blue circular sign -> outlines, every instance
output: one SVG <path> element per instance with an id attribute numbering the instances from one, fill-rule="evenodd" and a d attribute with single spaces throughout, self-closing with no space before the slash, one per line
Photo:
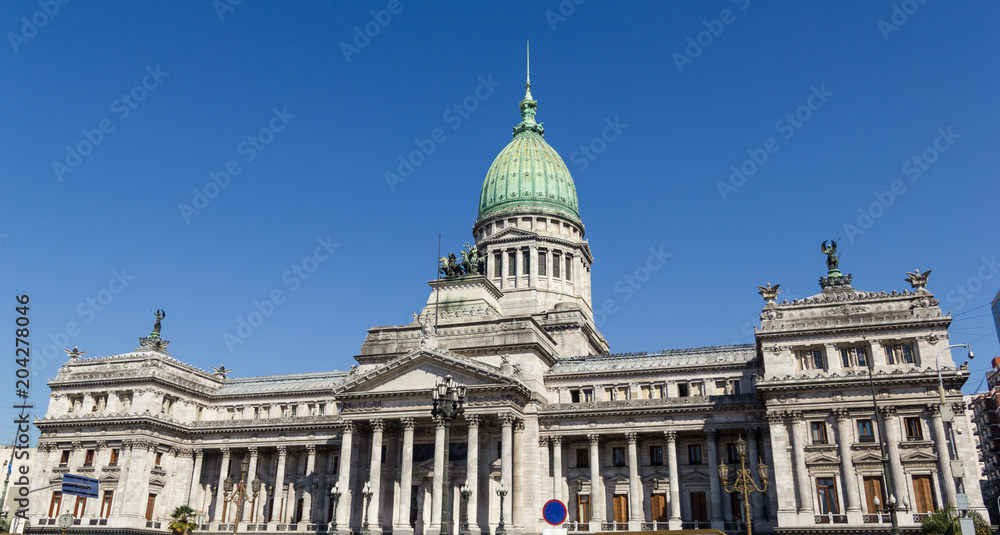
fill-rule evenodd
<path id="1" fill-rule="evenodd" d="M 554 499 L 545 503 L 543 507 L 543 517 L 548 523 L 554 526 L 562 524 L 565 520 L 567 516 L 567 510 L 565 504 L 559 500 Z"/>

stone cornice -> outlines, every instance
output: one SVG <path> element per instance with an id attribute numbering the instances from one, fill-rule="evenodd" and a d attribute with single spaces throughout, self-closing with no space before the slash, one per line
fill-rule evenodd
<path id="1" fill-rule="evenodd" d="M 768 379 L 758 376 L 755 384 L 756 390 L 762 394 L 778 391 L 791 391 L 814 390 L 819 386 L 824 388 L 857 387 L 869 387 L 869 376 L 867 371 L 848 371 L 843 373 L 825 373 L 805 374 L 793 376 L 775 377 Z M 918 385 L 937 384 L 937 371 L 929 367 L 924 369 L 907 369 L 897 368 L 889 372 L 881 370 L 874 374 L 874 382 L 878 385 Z M 967 366 L 956 368 L 942 367 L 942 379 L 947 384 L 960 388 L 968 378 Z"/>
<path id="2" fill-rule="evenodd" d="M 539 419 L 565 419 L 569 414 L 574 417 L 591 416 L 631 416 L 636 414 L 719 411 L 758 411 L 763 408 L 756 393 L 725 396 L 698 396 L 674 398 L 645 399 L 548 404 L 539 411 Z"/>

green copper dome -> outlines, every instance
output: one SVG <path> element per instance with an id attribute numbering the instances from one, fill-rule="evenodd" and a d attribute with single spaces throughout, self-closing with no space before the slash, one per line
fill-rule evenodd
<path id="1" fill-rule="evenodd" d="M 524 213 L 557 215 L 582 224 L 578 210 L 578 201 L 574 183 L 569 171 L 559 154 L 543 140 L 544 127 L 534 120 L 537 104 L 532 98 L 528 79 L 525 98 L 520 104 L 522 120 L 514 129 L 513 139 L 496 157 L 485 178 L 482 188 L 477 221 L 498 214 Z"/>

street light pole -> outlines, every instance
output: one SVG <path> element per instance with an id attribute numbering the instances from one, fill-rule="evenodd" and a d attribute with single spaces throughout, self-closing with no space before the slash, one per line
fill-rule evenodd
<path id="1" fill-rule="evenodd" d="M 740 457 L 741 466 L 736 475 L 732 487 L 729 487 L 727 483 L 729 468 L 722 460 L 718 466 L 718 471 L 723 484 L 723 489 L 728 493 L 738 493 L 742 494 L 744 505 L 744 518 L 747 531 L 747 535 L 752 535 L 752 524 L 749 500 L 750 494 L 754 492 L 765 493 L 768 486 L 768 468 L 761 459 L 757 466 L 758 475 L 762 482 L 762 486 L 757 485 L 745 463 L 746 459 L 747 444 L 740 435 L 736 444 L 737 450 Z"/>
<path id="2" fill-rule="evenodd" d="M 361 535 L 370 535 L 368 515 L 368 509 L 373 493 L 370 483 L 370 481 L 366 481 L 362 491 L 362 495 L 364 499 L 363 510 L 363 516 L 364 518 L 361 533 Z"/>
<path id="3" fill-rule="evenodd" d="M 337 529 L 337 507 L 342 493 L 338 480 L 331 489 L 330 492 L 333 502 L 332 507 L 332 519 L 330 529 L 332 532 L 336 533 Z"/>
<path id="4" fill-rule="evenodd" d="M 959 347 L 966 347 L 969 351 L 968 359 L 971 360 L 975 357 L 969 344 L 955 344 L 942 348 L 937 354 L 935 360 L 939 385 L 938 389 L 940 398 L 941 405 L 946 404 L 945 390 L 939 361 L 941 354 L 948 349 Z"/>
<path id="5" fill-rule="evenodd" d="M 241 463 L 241 479 L 235 486 L 231 476 L 224 481 L 224 502 L 234 503 L 234 515 L 233 534 L 237 534 L 240 514 L 240 506 L 251 498 L 246 491 L 246 480 L 249 463 L 248 459 L 243 459 Z M 256 501 L 261 485 L 261 481 L 255 478 L 251 484 L 252 492 L 252 501 Z"/>
<path id="6" fill-rule="evenodd" d="M 450 494 L 449 460 L 450 438 L 450 423 L 464 412 L 464 403 L 467 390 L 465 385 L 456 383 L 450 373 L 443 380 L 439 379 L 432 391 L 432 397 L 433 407 L 431 413 L 432 417 L 439 418 L 443 421 L 445 433 L 443 458 L 445 463 L 442 468 L 443 482 L 441 510 L 442 514 L 442 535 L 448 535 L 450 527 L 449 509 L 448 505 Z"/>
<path id="7" fill-rule="evenodd" d="M 497 527 L 495 531 L 495 535 L 506 535 L 506 531 L 504 527 L 503 514 L 504 509 L 503 505 L 504 499 L 508 492 L 508 490 L 504 484 L 502 478 L 496 491 L 497 494 L 500 499 L 499 520 Z"/>
<path id="8" fill-rule="evenodd" d="M 872 358 L 868 358 L 869 375 L 869 379 L 874 410 L 874 419 L 876 426 L 880 426 L 879 431 L 879 443 L 882 466 L 889 497 L 886 507 L 890 512 L 891 532 L 892 535 L 899 535 L 899 530 L 897 511 L 897 504 L 894 496 L 895 486 L 894 477 L 889 465 L 889 459 L 886 452 L 886 423 L 879 419 L 879 409 L 874 385 L 873 374 L 874 363 Z"/>
<path id="9" fill-rule="evenodd" d="M 473 492 L 468 479 L 466 479 L 460 490 L 461 495 L 460 516 L 460 535 L 471 535 L 468 518 L 468 501 Z"/>

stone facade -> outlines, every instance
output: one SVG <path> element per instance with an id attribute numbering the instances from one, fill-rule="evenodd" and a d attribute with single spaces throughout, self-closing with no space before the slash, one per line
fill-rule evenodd
<path id="1" fill-rule="evenodd" d="M 471 533 L 494 534 L 502 516 L 508 532 L 533 535 L 543 532 L 542 504 L 556 498 L 568 504 L 567 530 L 585 533 L 693 528 L 737 529 L 745 508 L 720 477 L 718 466 L 742 467 L 736 442 L 745 440 L 747 469 L 766 462 L 770 478 L 765 492 L 751 494 L 749 508 L 757 533 L 887 532 L 889 519 L 873 505 L 894 496 L 900 505 L 899 524 L 915 528 L 922 515 L 966 492 L 974 509 L 983 510 L 975 470 L 965 471 L 962 460 L 976 456 L 960 390 L 969 373 L 945 349 L 951 320 L 924 287 L 892 293 L 855 291 L 850 276 L 823 277 L 819 295 L 779 304 L 777 287 L 762 289 L 765 300 L 755 344 L 612 355 L 592 316 L 590 274 L 594 259 L 575 214 L 575 188 L 571 201 L 503 205 L 483 213 L 472 228 L 477 247 L 489 260 L 486 274 L 433 280 L 426 307 L 408 324 L 371 327 L 350 370 L 235 378 L 223 371 L 207 372 L 172 358 L 159 336 L 143 338 L 141 348 L 116 356 L 69 359 L 53 379 L 32 473 L 38 487 L 58 483 L 66 472 L 92 476 L 100 480 L 100 498 L 81 504 L 49 490 L 37 492 L 30 511 L 33 532 L 55 533 L 55 516 L 68 512 L 80 518 L 79 530 L 97 533 L 163 531 L 175 506 L 188 504 L 200 513 L 202 529 L 211 532 L 254 531 L 359 532 L 429 535 L 457 533 L 463 481 L 472 487 L 467 509 Z M 534 135 L 532 144 L 510 144 L 497 160 L 538 159 L 538 169 L 562 166 L 552 178 L 564 192 L 573 186 L 563 162 L 545 150 L 536 155 L 523 152 L 544 142 L 529 93 L 521 103 L 523 121 L 514 135 Z M 432 417 L 431 387 L 447 376 L 467 386 L 464 415 L 451 423 Z M 260 492 L 240 507 L 226 501 L 225 480 L 240 480 L 244 460 L 247 481 L 260 480 Z M 504 170 L 496 170 L 483 185 L 499 203 Z M 935 361 L 939 353 L 947 400 L 939 402 Z M 886 444 L 890 477 L 884 476 L 879 444 Z M 497 491 L 501 483 L 510 490 L 501 506 Z M 329 493 L 336 484 L 343 493 L 336 502 Z M 370 504 L 361 494 L 368 482 L 372 493 Z"/>

